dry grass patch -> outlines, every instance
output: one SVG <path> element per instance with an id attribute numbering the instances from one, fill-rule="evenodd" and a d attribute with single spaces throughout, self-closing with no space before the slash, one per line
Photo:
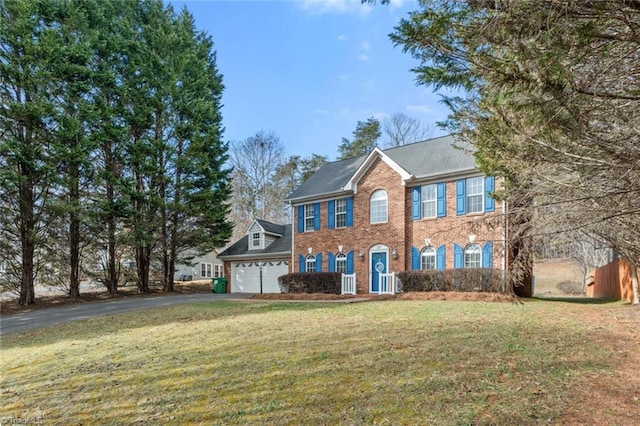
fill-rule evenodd
<path id="1" fill-rule="evenodd" d="M 619 304 L 585 305 L 551 301 L 530 301 L 523 305 L 502 303 L 407 301 L 350 304 L 320 303 L 255 303 L 220 302 L 186 305 L 122 314 L 3 337 L 2 352 L 3 373 L 0 412 L 3 421 L 41 414 L 45 423 L 56 424 L 430 424 L 639 424 L 640 414 L 635 410 L 618 410 L 611 407 L 629 407 L 639 395 L 640 382 L 632 369 L 621 383 L 620 367 L 637 359 L 638 348 L 636 335 L 620 331 L 620 318 L 625 317 L 624 329 L 638 330 L 637 309 Z M 602 401 L 590 399 L 594 384 L 613 392 Z"/>

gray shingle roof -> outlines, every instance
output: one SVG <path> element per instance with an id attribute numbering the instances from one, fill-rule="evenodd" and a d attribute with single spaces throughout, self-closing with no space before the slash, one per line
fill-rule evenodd
<path id="1" fill-rule="evenodd" d="M 287 200 L 340 192 L 365 159 L 366 155 L 329 163 L 325 164 L 293 191 L 287 198 Z"/>
<path id="2" fill-rule="evenodd" d="M 473 149 L 471 145 L 456 141 L 453 136 L 445 136 L 389 149 L 383 151 L 386 155 L 416 179 L 459 172 L 475 170 L 475 160 L 472 154 Z M 288 201 L 339 193 L 365 160 L 368 156 L 361 156 L 325 164 L 297 188 L 287 197 Z M 454 141 L 457 146 L 465 149 L 454 148 Z"/>
<path id="3" fill-rule="evenodd" d="M 271 229 L 278 229 L 283 232 L 281 233 L 282 237 L 278 238 L 266 248 L 261 250 L 249 250 L 249 236 L 246 235 L 219 254 L 218 257 L 222 259 L 226 257 L 246 255 L 248 256 L 257 255 L 265 256 L 263 255 L 274 254 L 290 253 L 292 245 L 292 227 L 290 224 L 286 225 L 279 225 L 260 220 L 260 225 L 267 231 L 265 224 Z"/>
<path id="4" fill-rule="evenodd" d="M 286 225 L 279 225 L 274 223 L 259 219 L 256 219 L 256 222 L 262 227 L 264 231 L 271 234 L 284 235 Z"/>
<path id="5" fill-rule="evenodd" d="M 455 141 L 454 137 L 450 136 L 445 136 L 437 138 L 393 148 L 383 151 L 387 155 L 410 174 L 417 178 L 446 174 L 457 172 L 475 170 L 475 159 L 472 154 L 472 146 Z"/>

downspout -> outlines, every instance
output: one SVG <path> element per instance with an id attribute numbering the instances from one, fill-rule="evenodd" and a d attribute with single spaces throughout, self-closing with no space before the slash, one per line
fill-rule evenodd
<path id="1" fill-rule="evenodd" d="M 290 273 L 294 273 L 295 271 L 295 265 L 294 261 L 295 257 L 294 249 L 295 245 L 295 238 L 296 230 L 294 226 L 295 216 L 294 212 L 295 213 L 294 209 L 293 202 L 289 202 L 291 209 L 291 237 L 292 235 L 291 241 L 292 239 L 291 248 L 291 264 Z"/>
<path id="2" fill-rule="evenodd" d="M 507 204 L 504 199 L 502 202 L 502 213 L 503 217 L 502 236 L 503 247 L 502 248 L 502 259 L 501 263 L 503 278 L 502 282 L 503 286 L 503 292 L 506 292 L 506 285 L 508 273 L 507 269 L 509 265 L 508 256 L 508 242 L 508 229 L 507 208 Z"/>

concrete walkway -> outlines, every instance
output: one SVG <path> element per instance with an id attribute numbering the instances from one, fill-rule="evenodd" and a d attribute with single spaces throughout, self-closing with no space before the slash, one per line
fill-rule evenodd
<path id="1" fill-rule="evenodd" d="M 195 293 L 193 294 L 167 295 L 160 296 L 140 297 L 128 299 L 117 299 L 105 301 L 40 309 L 30 312 L 1 316 L 0 321 L 0 335 L 22 332 L 34 329 L 93 317 L 109 315 L 129 311 L 188 303 L 245 299 L 249 298 L 252 294 L 226 294 L 204 293 Z"/>

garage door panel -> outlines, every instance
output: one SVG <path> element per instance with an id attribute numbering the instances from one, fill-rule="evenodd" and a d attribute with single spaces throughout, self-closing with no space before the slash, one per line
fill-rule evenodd
<path id="1" fill-rule="evenodd" d="M 234 262 L 232 265 L 232 276 L 231 291 L 245 293 L 260 293 L 260 269 L 262 265 L 262 293 L 280 293 L 280 289 L 278 283 L 278 277 L 288 273 L 288 261 L 276 260 L 276 261 L 250 262 Z"/>

